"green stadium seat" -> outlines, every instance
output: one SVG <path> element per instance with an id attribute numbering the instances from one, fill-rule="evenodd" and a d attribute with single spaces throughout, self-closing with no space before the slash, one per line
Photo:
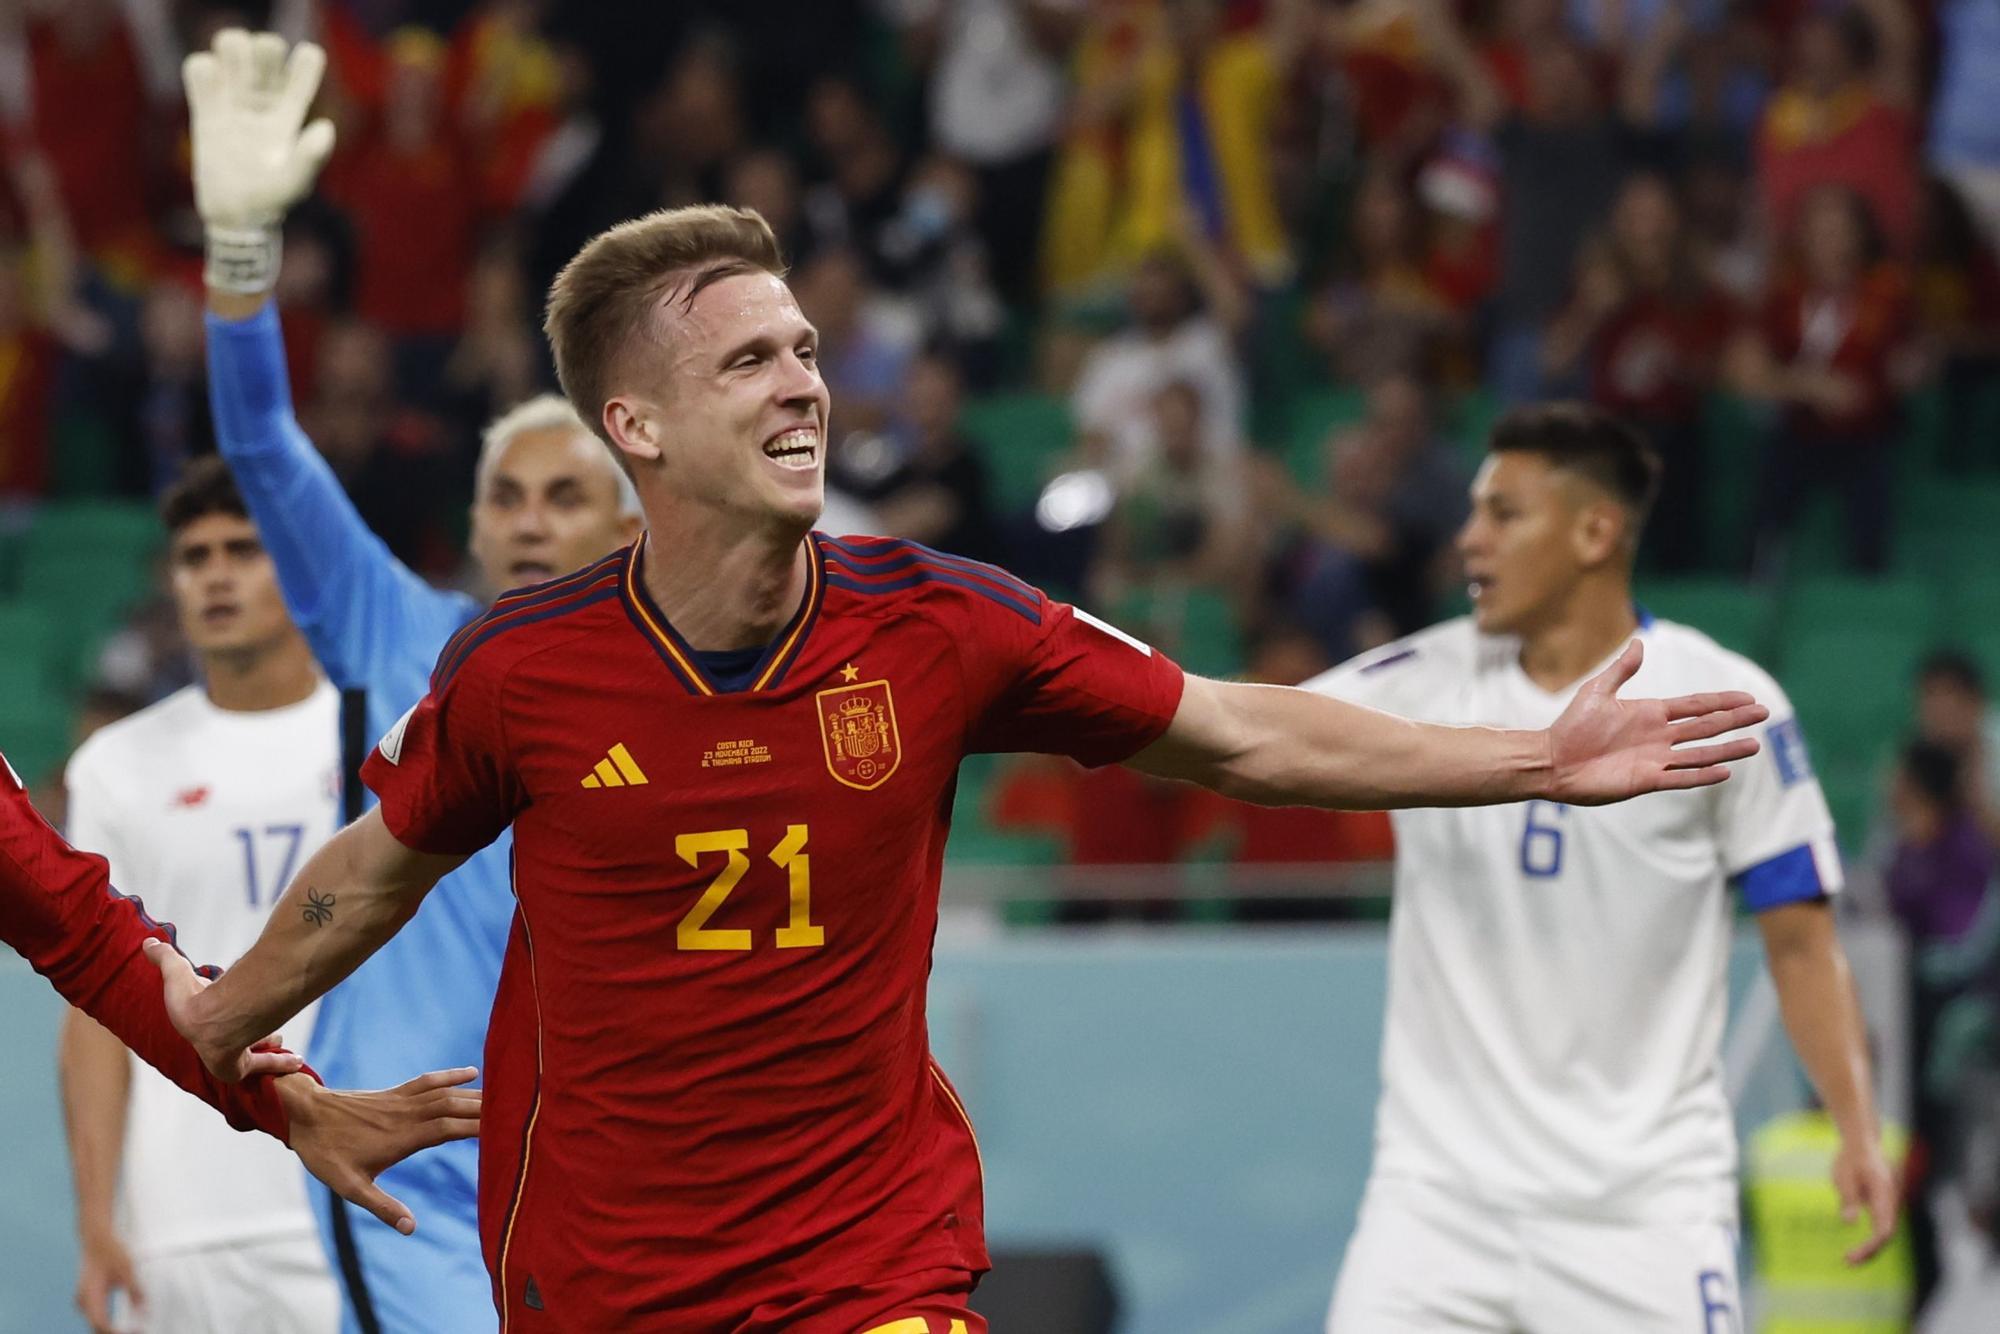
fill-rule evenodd
<path id="1" fill-rule="evenodd" d="M 992 395 L 967 403 L 959 422 L 965 433 L 984 447 L 984 459 L 1002 509 L 1015 512 L 1032 506 L 1049 476 L 1055 461 L 1072 449 L 1073 431 L 1068 404 L 1059 397 L 1034 393 Z"/>
<path id="2" fill-rule="evenodd" d="M 1940 642 L 1960 642 L 2000 631 L 2000 569 L 1961 570 L 1948 583 L 1939 635 Z M 1979 546 L 1960 547 L 1960 564 Z"/>
<path id="3" fill-rule="evenodd" d="M 0 681 L 17 680 L 16 673 L 33 673 L 36 679 L 42 679 L 58 665 L 60 641 L 58 619 L 50 610 L 37 603 L 18 601 L 0 603 Z"/>
<path id="4" fill-rule="evenodd" d="M 145 563 L 162 546 L 162 529 L 151 507 L 136 502 L 99 501 L 65 502 L 47 505 L 36 514 L 23 543 L 23 561 L 45 563 L 78 557 L 115 555 Z"/>
<path id="5" fill-rule="evenodd" d="M 1797 707 L 1810 747 L 1828 763 L 1872 763 L 1907 730 L 1910 719 L 1912 674 L 1930 644 L 1929 636 L 1899 635 L 1888 627 L 1841 625 L 1806 628 L 1786 636 L 1777 676 Z"/>
<path id="6" fill-rule="evenodd" d="M 1700 578 L 1660 579 L 1643 582 L 1637 591 L 1638 604 L 1653 615 L 1701 630 L 1725 647 L 1759 660 L 1769 650 L 1773 618 L 1771 599 L 1763 588 L 1737 581 Z"/>
<path id="7" fill-rule="evenodd" d="M 1834 819 L 1839 844 L 1851 854 L 1863 849 L 1877 820 L 1885 796 L 1879 761 L 1835 757 L 1824 762 L 1816 762 L 1815 769 Z"/>
<path id="8" fill-rule="evenodd" d="M 1244 667 L 1244 650 L 1233 606 L 1225 595 L 1209 589 L 1133 589 L 1112 610 L 1110 619 L 1133 634 L 1159 647 L 1189 672 L 1208 677 L 1227 677 L 1239 673 Z"/>
<path id="9" fill-rule="evenodd" d="M 1973 657 L 1982 665 L 1987 680 L 1989 693 L 2000 693 L 2000 627 L 1990 627 L 1982 632 L 1967 636 L 1965 641 Z"/>
<path id="10" fill-rule="evenodd" d="M 32 783 L 50 776 L 67 755 L 73 722 L 71 705 L 60 694 L 48 688 L 42 672 L 32 667 L 24 670 L 10 659 L 0 662 L 0 748 L 26 780 Z"/>
<path id="11" fill-rule="evenodd" d="M 1287 414 L 1288 420 L 1282 451 L 1288 468 L 1301 485 L 1311 488 L 1321 487 L 1325 479 L 1324 442 L 1334 430 L 1360 422 L 1366 411 L 1365 395 L 1358 388 L 1317 388 L 1301 393 L 1292 400 Z"/>
<path id="12" fill-rule="evenodd" d="M 1785 622 L 1788 635 L 1843 628 L 1858 628 L 1901 639 L 1929 639 L 1937 633 L 1941 618 L 1941 600 L 1935 586 L 1922 580 L 1906 578 L 1873 579 L 1835 575 L 1817 575 L 1800 580 L 1787 599 Z"/>

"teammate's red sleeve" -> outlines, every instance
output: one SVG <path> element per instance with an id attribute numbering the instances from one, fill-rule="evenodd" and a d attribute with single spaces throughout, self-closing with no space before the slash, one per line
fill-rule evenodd
<path id="1" fill-rule="evenodd" d="M 429 693 L 381 739 L 362 767 L 362 779 L 378 797 L 386 828 L 405 846 L 426 853 L 468 855 L 496 840 L 513 821 L 524 800 L 508 760 L 500 703 L 505 676 L 505 652 L 471 650 L 459 659 L 448 645 Z M 461 635 L 478 634 L 478 621 Z"/>
<path id="2" fill-rule="evenodd" d="M 106 859 L 74 849 L 36 812 L 17 776 L 0 756 L 0 940 L 13 947 L 72 1004 L 104 1026 L 136 1054 L 184 1090 L 217 1108 L 237 1130 L 259 1129 L 287 1143 L 289 1126 L 274 1080 L 263 1076 L 232 1085 L 215 1079 L 167 1018 L 159 970 L 143 955 L 142 942 L 150 937 L 175 945 L 175 928 L 147 917 L 139 900 L 120 894 L 111 886 Z"/>
<path id="3" fill-rule="evenodd" d="M 969 696 L 969 751 L 1029 751 L 1066 755 L 1090 767 L 1125 760 L 1164 733 L 1177 711 L 1184 687 L 1183 670 L 1157 650 L 1064 603 L 1037 594 L 1033 618 L 989 598 L 966 600 L 971 620 L 960 650 Z"/>

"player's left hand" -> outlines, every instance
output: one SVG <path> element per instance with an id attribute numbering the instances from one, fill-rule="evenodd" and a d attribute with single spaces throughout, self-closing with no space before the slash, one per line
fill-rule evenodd
<path id="1" fill-rule="evenodd" d="M 422 1075 L 392 1089 L 370 1092 L 328 1090 L 306 1075 L 278 1080 L 278 1090 L 289 1119 L 289 1143 L 309 1171 L 329 1188 L 406 1236 L 415 1230 L 416 1220 L 410 1210 L 375 1184 L 379 1174 L 411 1154 L 436 1145 L 478 1136 L 482 1091 L 460 1087 L 476 1077 L 477 1069 L 468 1067 Z"/>
<path id="2" fill-rule="evenodd" d="M 281 1036 L 274 1034 L 246 1048 L 222 1047 L 207 1044 L 198 1036 L 203 1030 L 199 1013 L 199 996 L 212 983 L 195 972 L 191 963 L 175 948 L 154 937 L 142 945 L 146 957 L 161 971 L 167 1015 L 176 1029 L 194 1046 L 211 1074 L 226 1083 L 235 1083 L 256 1075 L 280 1076 L 301 1071 L 304 1061 L 296 1054 L 282 1049 Z"/>
<path id="3" fill-rule="evenodd" d="M 1728 777 L 1727 763 L 1756 755 L 1760 745 L 1754 737 L 1741 737 L 1706 745 L 1686 745 L 1761 723 L 1769 711 L 1745 692 L 1713 692 L 1668 699 L 1620 699 L 1616 693 L 1637 671 L 1643 659 L 1642 642 L 1635 639 L 1606 670 L 1586 683 L 1548 731 L 1552 799 L 1576 805 L 1600 805 L 1656 790 L 1693 788 L 1721 782 Z"/>
<path id="4" fill-rule="evenodd" d="M 1878 1144 L 1843 1139 L 1832 1168 L 1832 1180 L 1840 1200 L 1842 1223 L 1853 1224 L 1863 1211 L 1867 1214 L 1870 1236 L 1845 1254 L 1845 1260 L 1852 1267 L 1869 1261 L 1887 1245 L 1898 1224 L 1901 1193 L 1895 1175 Z"/>

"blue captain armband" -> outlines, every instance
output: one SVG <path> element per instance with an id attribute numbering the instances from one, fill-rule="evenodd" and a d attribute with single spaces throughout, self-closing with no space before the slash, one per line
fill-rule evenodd
<path id="1" fill-rule="evenodd" d="M 1792 903 L 1813 901 L 1826 896 L 1826 890 L 1819 872 L 1812 847 L 1801 845 L 1748 868 L 1738 876 L 1739 890 L 1744 906 L 1753 912 L 1761 912 Z"/>

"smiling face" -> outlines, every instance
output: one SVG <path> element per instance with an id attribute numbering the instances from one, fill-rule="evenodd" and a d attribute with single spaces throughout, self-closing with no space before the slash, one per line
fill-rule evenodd
<path id="1" fill-rule="evenodd" d="M 1478 628 L 1488 634 L 1524 635 L 1558 616 L 1579 583 L 1609 560 L 1621 559 L 1634 520 L 1623 505 L 1597 485 L 1531 451 L 1512 450 L 1488 455 L 1472 485 L 1472 511 L 1458 538 Z"/>
<path id="2" fill-rule="evenodd" d="M 169 546 L 170 588 L 184 638 L 197 655 L 233 654 L 268 648 L 294 633 L 272 562 L 250 520 L 238 514 L 215 512 L 193 519 L 172 535 Z"/>
<path id="3" fill-rule="evenodd" d="M 634 539 L 641 525 L 637 517 L 627 513 L 612 461 L 599 441 L 580 429 L 558 427 L 523 430 L 505 441 L 482 468 L 472 510 L 470 547 L 490 588 L 502 591 L 544 581 L 576 570 Z"/>
<path id="4" fill-rule="evenodd" d="M 809 528 L 823 508 L 829 396 L 818 365 L 818 336 L 784 281 L 768 271 L 731 273 L 708 284 L 688 300 L 686 282 L 670 284 L 659 305 L 649 347 L 635 353 L 625 381 L 635 389 L 612 397 L 605 407 L 605 423 L 641 479 L 654 474 L 676 494 L 709 509 L 737 516 L 749 523 Z"/>

